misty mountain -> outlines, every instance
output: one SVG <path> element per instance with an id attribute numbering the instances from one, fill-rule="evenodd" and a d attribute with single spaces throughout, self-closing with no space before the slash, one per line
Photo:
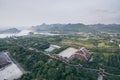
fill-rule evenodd
<path id="1" fill-rule="evenodd" d="M 49 24 L 51 25 L 44 24 L 36 26 L 31 27 L 38 32 L 45 32 L 58 33 L 64 33 L 62 34 L 66 33 L 70 33 L 83 32 L 96 32 L 93 28 L 89 27 L 86 25 L 78 23 L 79 24 Z"/>
<path id="2" fill-rule="evenodd" d="M 95 25 L 90 25 L 88 26 L 94 28 L 94 30 L 101 32 L 109 32 L 116 33 L 120 33 L 120 24 L 107 24 L 109 25 L 101 24 L 93 24 Z"/>
<path id="3" fill-rule="evenodd" d="M 0 31 L 0 34 L 9 33 L 19 33 L 21 31 L 16 28 L 11 28 L 9 29 L 8 29 Z"/>
<path id="4" fill-rule="evenodd" d="M 120 25 L 118 24 L 107 24 L 109 25 L 102 24 L 98 24 L 88 25 L 77 23 L 79 24 L 49 24 L 51 25 L 45 24 L 34 26 L 31 28 L 38 32 L 44 32 L 59 33 L 72 33 L 81 32 L 85 32 L 90 33 L 88 32 L 93 33 L 104 32 L 108 32 L 119 33 L 120 31 Z"/>
<path id="5" fill-rule="evenodd" d="M 51 33 L 66 34 L 69 34 L 81 32 L 94 33 L 105 32 L 120 33 L 120 25 L 118 24 L 109 24 L 107 25 L 103 24 L 99 24 L 87 25 L 79 23 L 75 24 L 45 24 L 34 26 L 33 26 L 29 29 L 33 32 L 37 32 L 41 33 L 42 31 L 42 33 L 46 32 Z M 12 28 L 8 29 L 0 31 L 1 34 L 6 33 L 18 33 L 22 31 L 20 30 L 19 30 L 16 28 Z"/>

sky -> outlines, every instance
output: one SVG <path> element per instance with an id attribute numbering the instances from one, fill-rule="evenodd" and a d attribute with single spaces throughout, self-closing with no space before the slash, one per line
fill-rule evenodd
<path id="1" fill-rule="evenodd" d="M 39 25 L 43 23 L 51 24 L 58 23 L 76 23 L 93 24 L 101 23 L 108 24 L 116 23 L 119 24 L 120 22 L 120 0 L 0 0 L 0 28 L 7 27 L 19 26 L 24 26 L 28 27 L 30 26 Z"/>

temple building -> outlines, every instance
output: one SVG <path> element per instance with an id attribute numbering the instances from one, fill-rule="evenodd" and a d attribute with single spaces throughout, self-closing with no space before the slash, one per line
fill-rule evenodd
<path id="1" fill-rule="evenodd" d="M 72 55 L 71 56 L 69 59 L 77 58 L 81 60 L 89 60 L 91 57 L 91 52 L 90 52 L 84 47 L 81 48 Z"/>
<path id="2" fill-rule="evenodd" d="M 65 50 L 59 53 L 58 55 L 66 58 L 70 60 L 73 60 L 75 58 L 82 60 L 89 60 L 90 59 L 92 54 L 90 54 L 92 53 L 88 51 L 85 47 L 81 47 L 80 49 L 77 49 L 70 47 Z"/>

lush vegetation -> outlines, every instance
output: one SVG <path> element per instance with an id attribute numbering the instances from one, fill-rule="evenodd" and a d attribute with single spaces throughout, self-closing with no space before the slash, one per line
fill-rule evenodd
<path id="1" fill-rule="evenodd" d="M 120 42 L 110 43 L 109 42 L 110 37 L 108 38 L 99 36 L 89 37 L 75 35 L 57 36 L 48 36 L 32 35 L 32 37 L 24 37 L 10 38 L 0 39 L 0 51 L 9 51 L 10 53 L 13 57 L 25 70 L 26 71 L 28 71 L 28 73 L 23 75 L 19 80 L 96 80 L 98 75 L 96 72 L 89 71 L 78 68 L 72 67 L 65 64 L 60 61 L 56 60 L 44 55 L 45 54 L 38 52 L 40 53 L 31 50 L 31 51 L 25 48 L 29 47 L 27 48 L 31 47 L 44 51 L 44 49 L 48 48 L 50 44 L 56 44 L 61 46 L 61 48 L 59 49 L 53 50 L 55 51 L 51 52 L 56 54 L 65 49 L 69 46 L 75 47 L 84 46 L 88 48 L 92 53 L 93 51 L 93 61 L 89 62 L 90 61 L 81 61 L 77 59 L 73 60 L 71 63 L 75 64 L 79 64 L 79 63 L 85 66 L 86 67 L 98 69 L 101 68 L 105 69 L 105 71 L 115 74 L 120 74 L 120 50 L 117 45 Z M 105 76 L 105 80 L 119 80 L 120 78 L 120 77 L 112 76 Z M 67 41 L 71 42 L 69 45 L 67 42 Z M 104 43 L 106 45 L 101 44 L 100 46 L 100 43 Z M 89 44 L 93 45 L 89 47 Z M 68 44 L 65 44 L 66 43 Z"/>

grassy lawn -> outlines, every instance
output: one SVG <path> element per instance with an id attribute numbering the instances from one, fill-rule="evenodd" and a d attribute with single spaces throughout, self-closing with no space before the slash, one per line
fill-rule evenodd
<path id="1" fill-rule="evenodd" d="M 68 40 L 64 40 L 60 43 L 68 45 L 74 45 L 83 46 L 88 48 L 92 48 L 93 46 L 93 44 L 86 42 L 82 41 L 78 41 Z"/>
<path id="2" fill-rule="evenodd" d="M 101 42 L 103 43 L 99 43 L 98 46 L 99 47 L 106 47 L 105 43 Z"/>

